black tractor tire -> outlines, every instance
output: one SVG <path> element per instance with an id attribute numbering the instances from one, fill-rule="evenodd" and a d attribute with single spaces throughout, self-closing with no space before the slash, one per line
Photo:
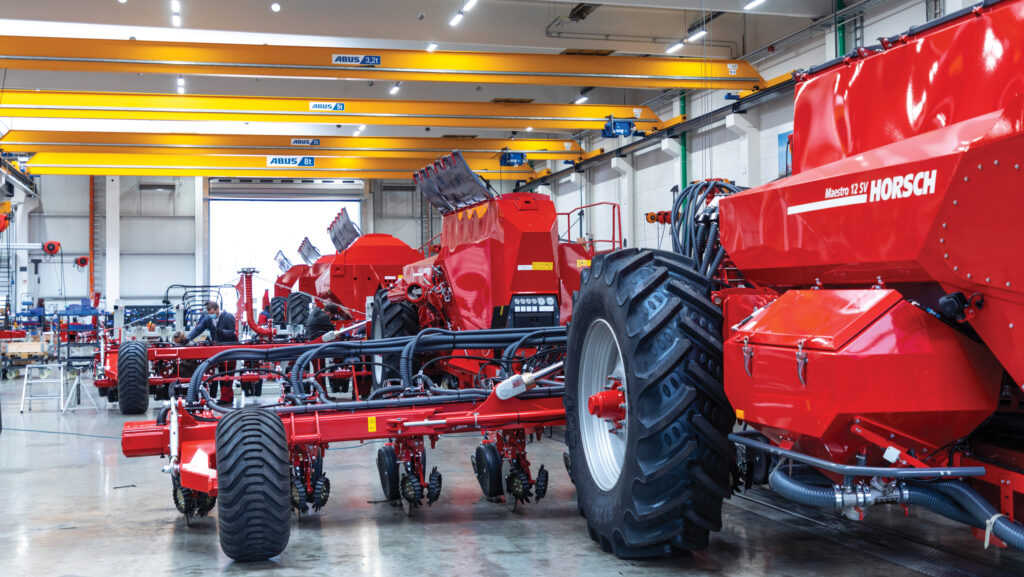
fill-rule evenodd
<path id="1" fill-rule="evenodd" d="M 370 332 L 370 339 L 375 340 L 397 337 L 413 336 L 420 331 L 419 316 L 416 308 L 410 303 L 406 301 L 393 302 L 388 300 L 386 290 L 381 289 L 375 295 L 373 303 L 373 313 Z M 382 387 L 385 381 L 399 377 L 398 371 L 401 358 L 400 352 L 372 357 L 373 362 L 382 364 L 372 365 L 372 389 L 376 390 Z"/>
<path id="2" fill-rule="evenodd" d="M 287 324 L 304 326 L 309 315 L 309 307 L 312 301 L 312 297 L 308 294 L 301 292 L 291 292 L 287 298 Z"/>
<path id="3" fill-rule="evenodd" d="M 149 380 L 148 346 L 141 341 L 125 341 L 118 346 L 117 371 L 117 399 L 120 412 L 125 415 L 132 415 L 143 414 L 148 410 L 150 393 Z"/>
<path id="4" fill-rule="evenodd" d="M 216 424 L 216 452 L 219 495 L 217 501 L 219 537 L 222 549 L 229 558 L 241 562 L 264 561 L 283 552 L 289 540 L 292 505 L 289 464 L 289 450 L 285 429 L 280 417 L 268 409 L 246 408 L 230 412 Z"/>
<path id="5" fill-rule="evenodd" d="M 386 445 L 379 448 L 376 460 L 379 476 L 383 493 L 386 500 L 393 501 L 400 499 L 399 483 L 400 479 L 398 462 L 396 453 L 393 446 Z"/>
<path id="6" fill-rule="evenodd" d="M 287 297 L 276 296 L 271 298 L 269 310 L 273 325 L 277 327 L 284 327 L 287 323 Z"/>
<path id="7" fill-rule="evenodd" d="M 709 298 L 709 281 L 694 270 L 692 260 L 664 251 L 626 249 L 593 258 L 592 268 L 584 271 L 568 335 L 566 370 L 566 439 L 572 465 L 569 472 L 577 490 L 580 511 L 587 520 L 590 535 L 604 550 L 626 559 L 670 554 L 674 549 L 693 551 L 707 548 L 711 531 L 720 531 L 722 500 L 731 494 L 730 472 L 735 452 L 727 437 L 736 419 L 722 384 L 722 314 Z M 626 428 L 622 466 L 614 483 L 606 490 L 599 486 L 592 468 L 602 465 L 588 462 L 587 443 L 598 437 L 583 439 L 582 419 L 591 418 L 584 392 L 601 386 L 579 381 L 588 360 L 583 358 L 586 335 L 600 321 L 607 323 L 619 349 L 626 379 Z M 605 427 L 588 425 L 589 430 L 604 433 L 609 424 L 598 422 Z M 600 372 L 600 362 L 589 370 Z"/>

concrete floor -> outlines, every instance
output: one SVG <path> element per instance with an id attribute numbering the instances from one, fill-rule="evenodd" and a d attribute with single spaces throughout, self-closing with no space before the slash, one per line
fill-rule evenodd
<path id="1" fill-rule="evenodd" d="M 215 516 L 187 525 L 171 504 L 169 477 L 159 471 L 164 462 L 156 458 L 126 459 L 120 453 L 119 434 L 124 418 L 114 408 L 98 414 L 90 408 L 60 417 L 53 401 L 42 401 L 32 413 L 18 414 L 20 382 L 0 382 L 4 430 L 0 436 L 0 576 L 93 575 L 153 575 L 202 576 L 216 573 L 303 576 L 333 573 L 347 575 L 514 576 L 731 575 L 885 575 L 1024 575 L 1024 553 L 992 549 L 987 551 L 963 528 L 922 511 L 905 521 L 901 508 L 873 511 L 865 524 L 836 519 L 835 514 L 796 508 L 760 490 L 732 498 L 725 506 L 724 528 L 706 552 L 650 561 L 623 561 L 604 553 L 589 539 L 583 519 L 576 512 L 575 493 L 562 464 L 563 445 L 556 436 L 531 445 L 531 460 L 552 470 L 548 498 L 511 513 L 502 505 L 483 501 L 469 467 L 469 456 L 477 441 L 475 434 L 444 439 L 427 459 L 445 474 L 442 500 L 408 519 L 400 508 L 382 502 L 374 460 L 377 444 L 342 444 L 330 450 L 327 467 L 333 486 L 332 500 L 322 512 L 294 521 L 289 547 L 276 561 L 253 565 L 234 564 L 219 550 Z"/>

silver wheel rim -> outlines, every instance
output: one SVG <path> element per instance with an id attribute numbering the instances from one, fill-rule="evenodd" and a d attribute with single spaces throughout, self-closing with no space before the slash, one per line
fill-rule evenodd
<path id="1" fill-rule="evenodd" d="M 611 490 L 620 478 L 624 462 L 628 436 L 628 419 L 623 419 L 621 428 L 611 432 L 613 425 L 606 420 L 591 414 L 588 408 L 588 398 L 605 390 L 617 379 L 622 384 L 621 389 L 628 399 L 628 388 L 621 348 L 611 326 L 603 319 L 595 319 L 587 330 L 580 357 L 577 414 L 580 425 L 583 449 L 590 474 L 598 488 L 606 492 Z"/>
<path id="2" fill-rule="evenodd" d="M 375 384 L 382 385 L 383 383 L 383 355 L 373 355 L 372 359 L 374 364 L 372 369 L 375 382 Z M 375 318 L 372 322 L 372 340 L 378 340 L 382 339 L 382 328 L 380 327 L 379 318 Z M 374 311 L 375 317 L 378 311 Z"/>

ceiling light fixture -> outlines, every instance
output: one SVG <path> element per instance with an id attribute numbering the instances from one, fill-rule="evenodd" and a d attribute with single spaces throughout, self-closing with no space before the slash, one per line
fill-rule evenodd
<path id="1" fill-rule="evenodd" d="M 277 2 L 273 2 L 272 4 L 271 2 L 270 9 L 274 12 L 280 12 L 281 8 L 281 4 Z"/>
<path id="2" fill-rule="evenodd" d="M 126 0 L 118 0 L 119 3 L 125 4 L 128 1 Z"/>
<path id="3" fill-rule="evenodd" d="M 360 132 L 364 131 L 366 129 L 366 125 L 364 124 L 362 124 L 358 127 L 357 131 Z"/>
<path id="4" fill-rule="evenodd" d="M 178 86 L 177 89 L 177 93 L 180 94 L 184 94 L 185 92 L 185 87 L 183 86 Z"/>
<path id="5" fill-rule="evenodd" d="M 466 0 L 463 6 L 462 11 L 467 12 L 471 11 L 475 6 L 477 4 L 477 0 Z"/>
<path id="6" fill-rule="evenodd" d="M 457 26 L 462 20 L 464 16 L 463 10 L 459 10 L 450 20 L 449 25 L 453 27 Z"/>
<path id="7" fill-rule="evenodd" d="M 752 0 L 745 5 L 743 9 L 746 10 L 751 10 L 759 6 L 765 2 L 765 0 Z"/>
<path id="8" fill-rule="evenodd" d="M 534 131 L 532 126 L 527 126 L 529 127 L 526 127 L 525 131 L 530 132 Z"/>
<path id="9" fill-rule="evenodd" d="M 177 86 L 181 87 L 185 86 L 185 80 L 183 76 L 179 76 L 177 80 Z"/>
<path id="10" fill-rule="evenodd" d="M 397 82 L 390 88 L 389 92 L 392 96 L 398 93 L 400 89 L 400 86 L 401 82 Z"/>
<path id="11" fill-rule="evenodd" d="M 181 16 L 177 13 L 173 13 L 172 16 L 172 25 L 175 27 L 181 27 L 182 23 Z"/>
<path id="12" fill-rule="evenodd" d="M 181 8 L 180 0 L 172 0 L 170 1 L 171 11 L 174 12 L 180 12 Z"/>
<path id="13" fill-rule="evenodd" d="M 703 28 L 697 31 L 696 31 L 689 36 L 686 40 L 686 42 L 692 43 L 702 38 L 707 34 L 707 30 Z"/>
<path id="14" fill-rule="evenodd" d="M 581 94 L 574 102 L 574 104 L 582 104 L 588 101 L 589 99 L 587 95 L 585 95 Z"/>
<path id="15" fill-rule="evenodd" d="M 432 52 L 436 50 L 438 46 L 439 45 L 435 42 L 431 42 L 427 45 L 426 50 L 428 52 Z"/>
<path id="16" fill-rule="evenodd" d="M 665 52 L 668 54 L 672 54 L 680 50 L 684 47 L 684 41 L 680 40 L 667 48 Z"/>
<path id="17" fill-rule="evenodd" d="M 357 137 L 360 136 L 360 130 L 355 130 L 353 134 L 353 137 Z"/>

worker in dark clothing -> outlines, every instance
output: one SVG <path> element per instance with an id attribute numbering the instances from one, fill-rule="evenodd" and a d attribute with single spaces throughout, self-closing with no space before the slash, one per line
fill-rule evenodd
<path id="1" fill-rule="evenodd" d="M 232 314 L 220 311 L 219 306 L 215 301 L 208 301 L 205 305 L 206 312 L 186 338 L 184 342 L 186 343 L 194 339 L 204 331 L 209 331 L 212 342 L 218 344 L 234 344 L 238 343 L 236 332 L 236 321 Z"/>
<path id="2" fill-rule="evenodd" d="M 322 309 L 314 306 L 305 323 L 304 331 L 305 335 L 308 340 L 313 340 L 335 329 L 333 322 L 335 320 L 340 320 L 342 316 L 342 312 L 340 308 L 337 304 L 327 302 Z"/>

